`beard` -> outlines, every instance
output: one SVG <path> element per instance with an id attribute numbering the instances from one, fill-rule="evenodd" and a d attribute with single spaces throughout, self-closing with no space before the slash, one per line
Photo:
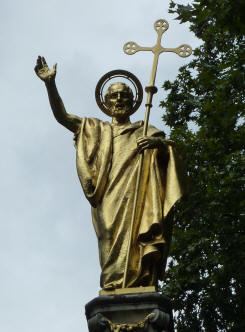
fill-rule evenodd
<path id="1" fill-rule="evenodd" d="M 116 104 L 111 107 L 111 111 L 112 115 L 123 115 L 127 116 L 130 115 L 130 114 L 132 107 L 131 105 L 127 105 L 118 103 Z"/>

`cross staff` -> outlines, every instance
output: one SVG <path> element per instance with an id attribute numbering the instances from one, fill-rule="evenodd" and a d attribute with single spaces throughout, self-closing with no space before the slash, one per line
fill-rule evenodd
<path id="1" fill-rule="evenodd" d="M 146 110 L 143 131 L 143 136 L 147 136 L 148 123 L 149 119 L 150 110 L 152 106 L 153 93 L 154 95 L 157 91 L 157 88 L 154 86 L 155 82 L 157 67 L 158 63 L 159 55 L 164 52 L 173 52 L 177 54 L 182 57 L 187 57 L 191 55 L 192 49 L 189 45 L 183 44 L 176 48 L 166 48 L 162 47 L 161 42 L 162 36 L 164 32 L 168 29 L 169 25 L 167 21 L 163 19 L 158 19 L 154 24 L 154 28 L 158 35 L 157 39 L 157 43 L 152 47 L 141 47 L 136 43 L 132 41 L 126 43 L 123 48 L 124 52 L 129 55 L 132 55 L 139 51 L 150 51 L 154 53 L 154 58 L 151 75 L 149 86 L 144 89 L 147 93 L 147 97 Z M 126 262 L 123 279 L 123 283 L 122 288 L 126 287 L 128 269 L 129 265 L 129 256 L 132 244 L 132 237 L 136 215 L 137 204 L 138 194 L 140 187 L 140 181 L 143 165 L 143 161 L 144 155 L 142 152 L 140 155 L 139 166 L 137 174 L 135 194 L 134 201 L 132 217 L 130 228 L 129 239 L 127 251 Z"/>

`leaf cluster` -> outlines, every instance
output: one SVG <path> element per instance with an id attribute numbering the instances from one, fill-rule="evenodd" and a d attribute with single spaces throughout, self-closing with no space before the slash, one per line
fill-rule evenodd
<path id="1" fill-rule="evenodd" d="M 197 332 L 235 331 L 245 331 L 245 169 L 245 112 L 244 108 L 245 94 L 244 35 L 245 29 L 245 2 L 238 0 L 197 0 L 186 6 L 170 2 L 170 13 L 177 14 L 177 19 L 181 22 L 189 22 L 191 31 L 202 41 L 201 46 L 194 50 L 194 56 L 190 63 L 180 68 L 177 78 L 173 82 L 165 81 L 163 87 L 168 93 L 167 98 L 160 105 L 166 110 L 163 119 L 171 128 L 171 139 L 177 142 L 181 149 L 191 183 L 190 192 L 186 199 L 175 206 L 175 223 L 169 263 L 163 288 L 163 292 L 172 298 L 176 315 L 176 332 L 192 331 Z"/>

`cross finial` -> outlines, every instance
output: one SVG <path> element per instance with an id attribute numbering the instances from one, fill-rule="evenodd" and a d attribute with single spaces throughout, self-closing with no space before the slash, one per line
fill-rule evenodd
<path id="1" fill-rule="evenodd" d="M 155 81 L 157 67 L 159 55 L 164 52 L 173 52 L 177 54 L 182 57 L 186 57 L 190 56 L 192 52 L 192 48 L 189 45 L 183 44 L 176 48 L 165 48 L 161 45 L 161 41 L 163 33 L 168 29 L 169 25 L 167 21 L 163 19 L 158 19 L 154 24 L 154 28 L 158 35 L 157 42 L 153 47 L 143 47 L 132 41 L 126 43 L 123 48 L 124 52 L 129 55 L 132 55 L 139 51 L 152 51 L 154 54 L 154 59 L 151 78 L 150 83 L 150 85 L 154 85 Z"/>

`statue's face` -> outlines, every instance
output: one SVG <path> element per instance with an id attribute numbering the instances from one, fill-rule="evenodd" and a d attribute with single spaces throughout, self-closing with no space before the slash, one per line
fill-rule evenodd
<path id="1" fill-rule="evenodd" d="M 124 118 L 128 117 L 131 113 L 133 105 L 133 95 L 132 91 L 126 84 L 122 83 L 115 83 L 110 86 L 105 95 L 105 101 L 106 105 L 110 111 L 112 117 L 120 118 Z"/>

